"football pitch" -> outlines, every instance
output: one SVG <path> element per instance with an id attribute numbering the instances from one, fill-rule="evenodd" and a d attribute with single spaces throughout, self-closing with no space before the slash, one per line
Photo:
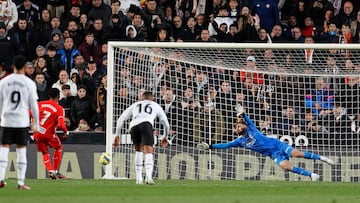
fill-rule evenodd
<path id="1" fill-rule="evenodd" d="M 27 179 L 26 183 L 33 188 L 29 191 L 21 191 L 16 188 L 17 181 L 14 179 L 8 179 L 6 187 L 0 189 L 0 201 L 6 203 L 42 202 L 57 203 L 110 203 L 114 202 L 125 203 L 211 203 L 318 203 L 351 203 L 360 202 L 360 185 L 356 183 L 305 182 L 262 181 L 239 181 L 233 180 L 229 181 L 183 180 L 156 180 L 156 185 L 135 185 L 135 180 L 61 180 Z"/>

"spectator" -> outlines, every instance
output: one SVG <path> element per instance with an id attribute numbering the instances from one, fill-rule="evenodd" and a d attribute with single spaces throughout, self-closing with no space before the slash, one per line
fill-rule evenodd
<path id="1" fill-rule="evenodd" d="M 68 72 L 69 73 L 73 66 L 73 63 L 75 55 L 80 55 L 80 51 L 75 48 L 74 47 L 74 43 L 72 38 L 70 37 L 68 37 L 64 39 L 64 48 L 57 51 L 59 52 L 56 52 L 60 55 L 62 64 L 66 67 L 65 68 Z"/>
<path id="2" fill-rule="evenodd" d="M 171 41 L 169 36 L 168 31 L 167 29 L 162 28 L 158 30 L 157 31 L 155 42 L 169 42 Z"/>
<path id="3" fill-rule="evenodd" d="M 66 84 L 62 86 L 62 91 L 61 91 L 64 96 L 63 98 L 59 100 L 59 105 L 60 105 L 64 108 L 65 112 L 65 116 L 68 117 L 70 116 L 70 109 L 71 105 L 75 98 L 75 96 L 72 96 L 71 93 L 70 85 Z"/>
<path id="4" fill-rule="evenodd" d="M 124 33 L 126 28 L 127 23 L 126 23 L 122 21 L 121 20 L 118 14 L 113 14 L 111 18 L 111 28 L 110 33 L 109 40 L 123 40 L 125 37 Z"/>
<path id="5" fill-rule="evenodd" d="M 93 123 L 94 125 L 94 117 L 95 111 L 93 103 L 91 99 L 87 95 L 86 87 L 83 85 L 79 85 L 78 87 L 77 94 L 76 98 L 74 100 L 71 105 L 70 111 L 71 119 L 71 123 L 76 126 L 77 126 L 81 123 L 80 120 L 84 119 L 90 125 L 88 126 L 92 126 Z"/>
<path id="6" fill-rule="evenodd" d="M 5 67 L 7 72 L 12 72 L 12 68 L 11 66 L 13 57 L 18 53 L 18 46 L 16 45 L 16 41 L 12 34 L 8 30 L 6 24 L 2 22 L 0 22 L 0 45 L 1 43 L 0 50 L 0 62 L 2 62 Z"/>
<path id="7" fill-rule="evenodd" d="M 210 142 L 210 138 L 211 139 L 211 143 L 215 143 L 221 141 L 222 139 L 223 141 L 222 136 L 224 133 L 225 128 L 224 123 L 223 116 L 219 110 L 215 108 L 214 104 L 206 100 L 202 102 L 204 102 L 204 106 L 196 116 L 195 115 L 194 122 L 194 140 L 196 143 L 205 142 Z M 211 135 L 207 133 L 211 131 Z M 210 127 L 212 129 L 209 129 L 209 125 Z M 211 123 L 210 125 L 208 124 Z"/>
<path id="8" fill-rule="evenodd" d="M 54 46 L 50 45 L 47 49 L 47 55 L 45 55 L 45 58 L 47 62 L 47 73 L 49 78 L 48 79 L 48 83 L 50 86 L 57 81 L 60 69 L 64 69 L 64 67 L 61 62 L 60 56 L 57 52 L 56 48 Z"/>
<path id="9" fill-rule="evenodd" d="M 296 43 L 304 43 L 305 41 L 305 39 L 303 35 L 302 34 L 300 27 L 295 26 L 295 28 L 294 26 L 291 30 L 292 34 L 292 37 L 291 42 Z"/>
<path id="10" fill-rule="evenodd" d="M 148 39 L 148 27 L 147 27 L 142 19 L 142 16 L 138 13 L 136 14 L 134 14 L 133 19 L 130 25 L 131 25 L 135 28 L 137 41 L 147 41 Z M 128 31 L 128 27 L 129 27 L 128 25 L 127 29 Z"/>
<path id="11" fill-rule="evenodd" d="M 30 79 L 35 80 L 35 74 L 36 74 L 34 66 L 32 62 L 28 61 L 27 63 L 26 61 L 25 68 L 25 75 L 30 78 Z"/>
<path id="12" fill-rule="evenodd" d="M 345 24 L 341 25 L 341 34 L 339 36 L 339 44 L 347 44 L 352 43 L 352 35 L 350 29 L 350 24 Z M 340 54 L 347 59 L 350 59 L 351 54 L 350 50 L 340 50 Z"/>
<path id="13" fill-rule="evenodd" d="M 287 27 L 285 28 L 282 27 L 285 26 L 281 24 L 277 24 L 275 25 L 274 25 L 270 34 L 272 42 L 275 43 L 284 43 L 289 40 L 291 34 L 289 33 L 287 33 Z"/>
<path id="14" fill-rule="evenodd" d="M 45 56 L 41 56 L 37 58 L 34 62 L 35 72 L 38 73 L 43 73 L 45 77 L 45 80 L 48 80 L 49 77 L 47 71 L 48 71 L 47 68 L 47 62 L 45 58 Z"/>
<path id="15" fill-rule="evenodd" d="M 270 36 L 267 32 L 265 28 L 259 28 L 258 32 L 257 33 L 257 37 L 256 42 L 265 43 L 272 43 L 271 37 Z"/>
<path id="16" fill-rule="evenodd" d="M 33 4 L 32 1 L 33 0 L 24 0 L 23 3 L 18 5 L 17 8 L 19 18 L 26 20 L 26 21 L 31 27 L 35 25 L 40 19 L 39 8 L 38 6 Z"/>
<path id="17" fill-rule="evenodd" d="M 186 42 L 195 41 L 197 36 L 200 34 L 200 30 L 195 29 L 195 21 L 194 17 L 190 17 L 185 21 L 187 22 L 187 26 L 184 27 L 183 30 L 181 30 L 178 37 L 177 42 Z"/>
<path id="18" fill-rule="evenodd" d="M 64 47 L 64 41 L 62 39 L 61 34 L 62 34 L 60 30 L 58 28 L 54 29 L 53 30 L 51 33 L 51 38 L 52 40 L 47 43 L 45 47 L 46 51 L 50 45 L 55 47 L 57 51 L 58 50 L 63 49 Z"/>
<path id="19" fill-rule="evenodd" d="M 3 3 L 0 6 L 0 22 L 4 23 L 6 25 L 6 29 L 9 30 L 12 28 L 17 21 L 18 19 L 18 13 L 16 5 L 12 0 L 2 0 Z"/>
<path id="20" fill-rule="evenodd" d="M 322 42 L 329 43 L 338 43 L 339 41 L 339 37 L 338 30 L 334 21 L 330 21 L 329 20 L 328 25 L 326 30 L 328 31 L 322 33 L 320 37 L 320 39 Z"/>
<path id="21" fill-rule="evenodd" d="M 86 119 L 84 118 L 80 119 L 80 120 L 76 129 L 73 130 L 76 132 L 87 132 L 92 131 L 92 130 L 89 125 Z"/>
<path id="22" fill-rule="evenodd" d="M 210 17 L 210 22 L 207 28 L 208 28 L 211 36 L 216 35 L 217 33 L 217 29 L 222 23 L 226 23 L 227 27 L 226 33 L 227 32 L 228 32 L 231 24 L 234 24 L 235 20 L 235 18 L 229 17 L 228 10 L 227 12 L 227 7 L 224 6 L 219 9 L 219 13 L 216 16 L 212 15 Z"/>
<path id="23" fill-rule="evenodd" d="M 83 69 L 87 68 L 86 67 L 86 62 L 83 56 L 79 54 L 78 54 L 74 56 L 73 68 L 75 68 L 79 66 L 83 66 L 84 67 Z M 78 67 L 77 69 L 79 69 Z"/>
<path id="24" fill-rule="evenodd" d="M 353 38 L 358 37 L 359 37 L 358 34 L 360 31 L 360 9 L 357 13 L 357 15 L 356 19 L 351 22 L 351 33 Z"/>
<path id="25" fill-rule="evenodd" d="M 299 112 L 293 107 L 289 105 L 284 108 L 282 114 L 277 121 L 277 134 L 281 134 L 290 135 L 292 129 L 290 128 L 294 125 L 298 126 L 296 127 L 300 127 L 304 124 L 302 122 L 301 124 L 301 119 L 299 115 Z"/>
<path id="26" fill-rule="evenodd" d="M 72 83 L 73 82 L 69 79 L 69 75 L 67 71 L 65 70 L 61 70 L 59 73 L 59 80 L 51 86 L 54 88 L 58 88 L 60 91 L 60 98 L 61 100 L 64 96 L 62 92 L 62 86 L 66 84 L 70 86 L 71 94 L 72 96 L 76 96 L 77 94 L 77 88 L 76 84 Z"/>
<path id="27" fill-rule="evenodd" d="M 334 96 L 333 91 L 329 89 L 324 79 L 322 78 L 317 78 L 316 83 L 316 87 L 315 89 L 311 91 L 311 93 L 306 95 L 305 103 L 305 107 L 311 109 L 315 115 L 319 115 L 322 110 L 328 110 L 333 108 Z"/>
<path id="28" fill-rule="evenodd" d="M 170 124 L 171 128 L 169 132 L 170 137 L 171 136 L 182 134 L 182 118 L 178 116 L 182 116 L 181 111 L 181 104 L 177 97 L 172 89 L 168 88 L 165 93 L 164 97 L 162 99 L 161 97 L 160 105 L 164 111 L 165 112 Z"/>
<path id="29" fill-rule="evenodd" d="M 182 30 L 184 26 L 183 25 L 183 21 L 181 17 L 177 15 L 173 17 L 172 25 L 173 37 L 175 41 L 177 41 L 180 31 Z"/>
<path id="30" fill-rule="evenodd" d="M 246 59 L 246 63 L 245 67 L 243 67 L 240 74 L 242 82 L 243 82 L 247 79 L 250 79 L 253 83 L 258 84 L 263 84 L 263 76 L 261 73 L 249 72 L 250 71 L 258 70 L 258 68 L 256 66 L 256 61 L 254 56 L 248 56 Z"/>
<path id="31" fill-rule="evenodd" d="M 90 26 L 88 19 L 87 14 L 83 13 L 80 16 L 80 21 L 78 25 L 78 30 L 80 31 L 81 35 L 81 36 L 85 35 L 85 34 L 88 30 Z"/>
<path id="32" fill-rule="evenodd" d="M 266 29 L 268 33 L 270 33 L 274 25 L 279 23 L 279 14 L 278 10 L 277 1 L 273 0 L 253 0 L 251 3 L 250 10 L 251 8 L 251 13 L 255 15 L 256 13 L 259 17 L 260 21 L 260 26 L 265 28 Z"/>
<path id="33" fill-rule="evenodd" d="M 90 26 L 89 31 L 93 33 L 95 41 L 100 44 L 107 43 L 108 40 L 110 36 L 109 29 L 110 28 L 109 26 L 105 27 L 103 23 L 104 23 L 102 19 L 100 18 L 94 19 L 94 23 Z"/>
<path id="34" fill-rule="evenodd" d="M 20 18 L 11 30 L 12 33 L 16 42 L 19 53 L 27 58 L 27 60 L 32 60 L 35 56 L 35 52 L 33 51 L 35 47 L 34 42 L 32 35 L 33 30 L 32 30 L 31 26 L 29 26 L 25 18 Z"/>
<path id="35" fill-rule="evenodd" d="M 78 48 L 78 51 L 79 49 L 81 55 L 83 56 L 86 61 L 89 61 L 90 58 L 94 58 L 92 59 L 95 60 L 97 66 L 100 66 L 102 61 L 101 60 L 101 46 L 94 38 L 94 33 L 93 33 L 89 31 L 85 36 L 85 39 L 83 43 L 82 42 Z"/>
<path id="36" fill-rule="evenodd" d="M 96 111 L 97 115 L 96 122 L 97 123 L 101 126 L 106 126 L 106 104 L 107 86 L 107 75 L 102 75 L 101 78 L 101 82 L 99 86 L 97 88 L 95 97 L 96 105 Z"/>
<path id="37" fill-rule="evenodd" d="M 50 21 L 50 11 L 45 9 L 41 11 L 41 14 L 40 19 L 34 26 L 34 38 L 35 36 L 34 43 L 36 45 L 40 45 L 44 46 L 51 40 L 51 36 L 52 28 Z"/>
<path id="38" fill-rule="evenodd" d="M 57 17 L 62 17 L 61 21 L 62 23 L 62 27 L 66 27 L 67 26 L 69 21 L 72 20 L 74 20 L 77 24 L 80 23 L 81 5 L 79 4 L 72 4 L 70 8 L 70 12 L 66 13 L 65 12 L 63 16 L 59 16 Z"/>
<path id="39" fill-rule="evenodd" d="M 343 4 L 342 10 L 340 10 L 339 14 L 335 16 L 335 20 L 337 25 L 337 27 L 341 27 L 343 24 L 347 24 L 351 25 L 352 21 L 356 20 L 357 18 L 355 10 L 354 12 L 354 7 L 352 1 L 348 0 L 345 0 Z"/>
<path id="40" fill-rule="evenodd" d="M 250 10 L 248 6 L 244 6 L 241 10 L 241 16 L 238 17 L 236 21 L 237 26 L 239 34 L 240 41 L 254 41 L 256 36 L 256 33 L 257 31 L 260 27 L 259 22 L 260 24 L 260 20 L 258 15 L 252 16 Z"/>
<path id="41" fill-rule="evenodd" d="M 67 24 L 67 28 L 64 32 L 65 35 L 65 31 L 68 31 L 69 35 L 73 40 L 73 46 L 76 48 L 82 43 L 84 39 L 84 35 L 85 33 L 83 31 L 79 30 L 79 28 L 78 24 L 75 20 L 71 19 L 70 19 Z M 66 37 L 67 36 L 63 36 L 64 42 Z"/>
<path id="42" fill-rule="evenodd" d="M 200 31 L 200 35 L 197 37 L 197 41 L 200 42 L 217 42 L 216 39 L 216 38 L 211 37 L 210 34 L 209 30 L 205 28 L 204 28 Z"/>
<path id="43" fill-rule="evenodd" d="M 157 6 L 157 4 L 156 0 L 147 0 L 146 6 L 140 11 L 140 13 L 143 18 L 145 25 L 145 26 L 150 27 L 151 23 L 156 19 L 155 16 L 159 16 L 159 17 L 161 20 L 161 22 L 165 22 L 165 16 L 164 12 L 161 8 Z"/>
<path id="44" fill-rule="evenodd" d="M 89 11 L 88 13 L 88 17 L 95 25 L 95 21 L 99 19 L 101 19 L 102 24 L 103 22 L 103 27 L 105 28 L 109 28 L 110 24 L 110 18 L 112 13 L 111 10 L 110 6 L 104 3 L 103 0 L 92 0 L 92 7 Z M 101 43 L 103 42 L 98 41 Z"/>
<path id="45" fill-rule="evenodd" d="M 319 50 L 310 49 L 306 49 L 305 48 L 303 57 L 304 59 L 304 63 L 309 64 L 314 64 L 321 65 L 322 61 L 322 57 L 321 59 L 322 53 L 319 52 Z M 311 37 L 305 37 L 305 44 L 313 44 L 314 42 L 314 41 L 313 37 L 309 36 Z"/>
<path id="46" fill-rule="evenodd" d="M 61 26 L 61 23 L 59 18 L 55 17 L 53 17 L 53 19 L 52 17 L 50 21 L 51 27 L 52 29 L 56 29 L 63 30 L 64 28 L 65 27 Z"/>
<path id="47" fill-rule="evenodd" d="M 345 135 L 350 134 L 351 130 L 351 120 L 349 116 L 347 114 L 346 109 L 342 107 L 340 103 L 336 103 L 335 105 L 334 103 L 333 109 L 321 111 L 319 115 L 319 120 L 323 126 L 327 126 L 329 132 L 334 132 L 342 134 L 344 134 L 344 136 L 340 136 L 346 139 Z"/>
<path id="48" fill-rule="evenodd" d="M 354 75 L 348 78 L 347 83 L 343 83 L 340 89 L 339 95 L 336 96 L 340 98 L 340 103 L 345 107 L 347 111 L 350 116 L 355 116 L 360 113 L 360 104 L 359 106 L 360 98 L 359 78 L 359 77 Z"/>
<path id="49" fill-rule="evenodd" d="M 91 98 L 93 98 L 96 92 L 96 90 L 100 83 L 101 77 L 102 76 L 100 72 L 97 67 L 95 59 L 94 60 L 91 56 L 89 60 L 88 60 L 86 68 L 84 73 L 82 74 L 79 73 L 81 77 L 82 83 L 84 85 L 87 87 L 87 95 Z"/>
<path id="50" fill-rule="evenodd" d="M 48 84 L 45 78 L 45 74 L 41 72 L 40 73 L 36 73 L 35 78 L 35 82 L 37 90 L 38 98 L 39 96 L 38 101 L 42 101 L 47 100 L 49 99 L 48 92 L 50 86 Z"/>
<path id="51" fill-rule="evenodd" d="M 120 0 L 111 0 L 111 6 L 112 16 L 117 15 L 119 18 L 119 23 L 120 21 L 122 25 L 123 23 L 123 27 L 129 24 L 129 22 L 127 16 L 126 17 L 121 9 L 120 11 L 120 8 L 121 4 L 122 4 Z M 110 24 L 112 24 L 111 22 Z"/>
<path id="52" fill-rule="evenodd" d="M 328 32 L 329 25 L 332 20 L 333 22 L 334 16 L 334 14 L 333 9 L 328 9 L 326 10 L 324 16 L 325 14 L 324 20 L 322 25 L 323 27 L 323 32 Z"/>
<path id="53" fill-rule="evenodd" d="M 241 8 L 243 8 L 245 6 L 243 1 L 233 0 L 229 0 L 228 7 L 228 13 L 230 17 L 237 17 L 241 15 Z M 241 2 L 241 5 L 239 5 L 239 2 Z M 246 2 L 247 4 L 245 5 L 248 5 L 248 2 Z M 248 0 L 244 0 L 246 1 Z"/>

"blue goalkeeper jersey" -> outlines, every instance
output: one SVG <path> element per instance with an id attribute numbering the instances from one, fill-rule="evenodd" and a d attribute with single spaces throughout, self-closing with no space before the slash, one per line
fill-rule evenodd
<path id="1" fill-rule="evenodd" d="M 211 145 L 213 149 L 224 149 L 234 147 L 241 147 L 252 150 L 252 151 L 260 153 L 266 156 L 269 156 L 273 158 L 275 152 L 283 151 L 282 150 L 286 144 L 281 142 L 277 139 L 273 138 L 270 138 L 266 136 L 257 129 L 255 125 L 246 114 L 243 117 L 247 126 L 247 131 L 245 136 L 241 136 L 230 142 L 226 143 L 213 144 Z"/>

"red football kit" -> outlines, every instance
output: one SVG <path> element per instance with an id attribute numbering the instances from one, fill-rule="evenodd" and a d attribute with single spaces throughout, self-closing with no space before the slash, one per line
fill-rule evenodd
<path id="1" fill-rule="evenodd" d="M 59 138 L 56 134 L 57 127 L 58 127 L 67 134 L 67 128 L 64 123 L 64 111 L 63 107 L 56 102 L 52 100 L 45 100 L 47 101 L 42 101 L 38 103 L 39 111 L 39 130 L 34 134 L 34 138 L 38 149 L 43 155 L 43 161 L 47 170 L 50 172 L 54 171 L 58 171 L 61 162 L 62 154 L 62 146 L 61 142 Z M 53 164 L 51 163 L 50 158 L 50 154 L 48 150 L 48 146 L 54 149 Z"/>

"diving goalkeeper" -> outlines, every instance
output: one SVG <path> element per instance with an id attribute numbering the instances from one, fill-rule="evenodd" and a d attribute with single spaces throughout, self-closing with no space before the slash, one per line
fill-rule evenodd
<path id="1" fill-rule="evenodd" d="M 235 128 L 235 132 L 239 137 L 232 141 L 227 143 L 221 143 L 209 145 L 209 144 L 203 142 L 198 144 L 198 148 L 202 150 L 215 149 L 225 149 L 235 147 L 242 147 L 263 154 L 264 156 L 268 156 L 278 164 L 282 168 L 291 172 L 310 177 L 312 181 L 318 181 L 320 177 L 318 174 L 308 171 L 302 168 L 297 167 L 292 165 L 289 160 L 290 157 L 299 157 L 307 159 L 320 160 L 328 164 L 333 165 L 334 161 L 326 157 L 315 154 L 307 151 L 303 152 L 296 149 L 290 146 L 286 143 L 282 142 L 277 139 L 273 138 L 269 138 L 259 131 L 255 125 L 245 113 L 243 108 L 240 104 L 236 108 L 239 117 Z"/>

